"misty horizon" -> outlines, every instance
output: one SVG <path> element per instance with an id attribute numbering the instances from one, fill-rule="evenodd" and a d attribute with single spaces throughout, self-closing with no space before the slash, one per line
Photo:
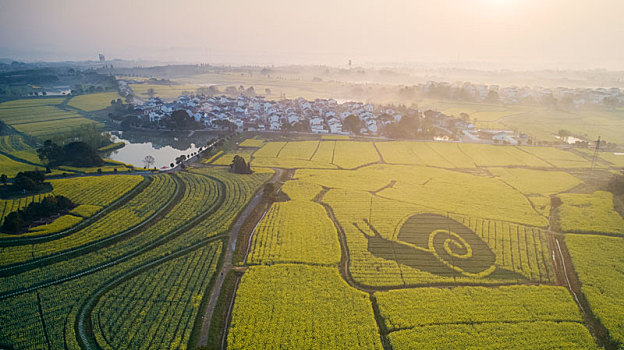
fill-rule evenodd
<path id="1" fill-rule="evenodd" d="M 176 63 L 196 63 L 250 65 L 286 65 L 293 64 L 346 66 L 350 59 L 355 66 L 388 65 L 451 67 L 485 69 L 571 69 L 580 70 L 595 69 L 624 70 L 624 48 L 613 43 L 624 37 L 624 26 L 617 18 L 624 10 L 624 3 L 612 0 L 597 3 L 584 0 L 571 3 L 563 1 L 476 0 L 469 3 L 450 0 L 387 3 L 342 1 L 337 4 L 327 1 L 315 2 L 314 6 L 296 5 L 283 0 L 273 0 L 261 3 L 249 2 L 225 3 L 190 1 L 175 4 L 163 1 L 126 3 L 115 1 L 105 3 L 69 0 L 50 3 L 35 0 L 18 2 L 3 0 L 0 4 L 0 57 L 26 61 L 96 60 L 100 52 L 109 59 L 142 60 Z"/>

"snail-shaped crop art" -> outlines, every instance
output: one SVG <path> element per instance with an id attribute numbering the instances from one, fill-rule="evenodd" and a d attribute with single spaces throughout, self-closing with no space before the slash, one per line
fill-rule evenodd
<path id="1" fill-rule="evenodd" d="M 395 240 L 384 239 L 373 226 L 367 222 L 373 232 L 372 236 L 360 229 L 367 239 L 369 252 L 378 257 L 395 261 L 401 264 L 436 274 L 449 276 L 457 272 L 466 276 L 483 277 L 490 275 L 495 269 L 496 256 L 482 239 L 468 227 L 450 218 L 435 214 L 414 214 L 403 222 L 399 229 Z"/>

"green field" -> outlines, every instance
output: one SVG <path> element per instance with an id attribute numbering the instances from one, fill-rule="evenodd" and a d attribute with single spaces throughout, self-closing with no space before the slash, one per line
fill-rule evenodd
<path id="1" fill-rule="evenodd" d="M 611 193 L 599 189 L 612 175 L 606 167 L 590 174 L 587 157 L 559 148 L 474 145 L 458 143 L 331 140 L 272 141 L 253 138 L 217 153 L 215 157 L 168 174 L 82 176 L 49 180 L 53 193 L 68 196 L 79 206 L 19 236 L 0 235 L 0 344 L 22 349 L 136 348 L 185 349 L 208 344 L 209 348 L 248 349 L 503 349 L 598 349 L 605 343 L 622 342 L 621 237 L 604 237 L 623 234 L 624 222 Z M 2 215 L 43 199 L 44 193 L 1 201 Z M 230 174 L 228 166 L 237 153 L 252 163 L 253 175 Z M 31 152 L 25 137 L 5 137 L 0 144 L 7 152 Z M 595 324 L 606 327 L 609 336 L 593 332 Z"/>
<path id="2" fill-rule="evenodd" d="M 46 98 L 44 99 L 26 99 L 0 103 L 0 120 L 14 128 L 17 131 L 36 138 L 43 138 L 59 134 L 62 134 L 85 125 L 100 125 L 99 123 L 83 117 L 79 114 L 62 109 L 57 106 L 65 100 L 60 98 Z"/>
<path id="3" fill-rule="evenodd" d="M 148 89 L 154 89 L 154 97 L 159 97 L 165 100 L 172 100 L 176 99 L 184 93 L 195 93 L 200 86 L 192 84 L 164 85 L 143 83 L 141 84 L 129 84 L 135 95 L 140 98 L 145 100 L 149 99 Z"/>
<path id="4" fill-rule="evenodd" d="M 563 202 L 558 209 L 561 229 L 565 232 L 596 233 L 612 233 L 624 235 L 624 218 L 614 209 L 612 192 L 598 191 L 591 194 L 581 194 L 571 193 L 559 195 Z"/>
<path id="5" fill-rule="evenodd" d="M 460 349 L 476 347 L 487 349 L 495 349 L 500 347 L 516 349 L 539 348 L 565 348 L 584 349 L 597 348 L 590 333 L 583 325 L 580 313 L 570 294 L 564 288 L 544 286 L 515 286 L 495 288 L 471 287 L 460 287 L 452 289 L 442 289 L 426 288 L 375 293 L 393 348 L 402 349 L 437 347 Z"/>
<path id="6" fill-rule="evenodd" d="M 316 307 L 330 302 L 332 294 L 319 292 L 324 288 L 339 289 L 330 278 L 300 277 L 296 270 L 331 269 L 337 257 L 329 252 L 334 243 L 328 238 L 337 235 L 342 249 L 338 270 L 351 289 L 368 291 L 382 340 L 395 349 L 432 348 L 529 348 L 546 349 L 555 348 L 586 349 L 599 347 L 586 325 L 580 309 L 556 276 L 558 266 L 553 263 L 552 234 L 549 230 L 551 197 L 560 197 L 565 204 L 572 190 L 585 188 L 575 169 L 588 166 L 587 161 L 568 151 L 556 149 L 413 142 L 378 142 L 374 143 L 310 141 L 268 142 L 252 155 L 252 162 L 297 169 L 292 179 L 281 187 L 290 200 L 274 204 L 255 228 L 246 265 L 250 267 L 243 275 L 236 296 L 227 341 L 228 348 L 261 348 L 271 344 L 282 344 L 284 332 L 309 334 L 309 345 L 295 336 L 289 346 L 345 348 L 341 343 L 327 345 L 325 339 L 342 339 L 343 326 L 311 328 L 307 323 L 294 321 L 289 315 L 316 315 Z M 339 166 L 343 169 L 322 168 L 312 162 L 323 148 L 331 150 L 324 164 Z M 326 217 L 333 221 L 334 227 L 324 228 Z M 299 283 L 313 289 L 298 290 Z M 335 162 L 337 154 L 344 162 Z M 360 347 L 370 347 L 358 340 Z M 587 214 L 575 216 L 590 219 Z M 336 306 L 323 306 L 332 311 Z M 316 336 L 321 330 L 326 337 Z M 263 335 L 253 337 L 254 331 Z"/>
<path id="7" fill-rule="evenodd" d="M 31 145 L 26 142 L 22 136 L 15 134 L 10 135 L 6 135 L 0 136 L 0 152 L 10 155 L 21 160 L 31 163 L 44 165 L 37 155 L 35 149 Z"/>
<path id="8" fill-rule="evenodd" d="M 103 93 L 97 93 L 93 94 L 81 95 L 71 98 L 68 105 L 79 109 L 86 112 L 90 112 L 104 109 L 110 106 L 112 100 L 116 100 L 122 97 L 116 92 L 105 92 Z"/>
<path id="9" fill-rule="evenodd" d="M 177 175 L 158 175 L 165 183 L 182 185 L 183 196 L 165 215 L 150 217 L 152 224 L 135 230 L 133 234 L 95 249 L 82 249 L 80 254 L 46 262 L 37 268 L 2 277 L 0 296 L 2 302 L 0 342 L 20 348 L 44 347 L 78 349 L 83 324 L 90 324 L 87 339 L 98 347 L 109 348 L 129 347 L 144 343 L 142 337 L 149 333 L 153 348 L 187 347 L 204 294 L 215 271 L 222 247 L 221 241 L 236 216 L 257 188 L 271 176 L 267 172 L 251 175 L 234 175 L 221 168 L 213 169 L 198 169 L 193 173 L 181 173 Z M 151 189 L 151 184 L 117 210 L 109 213 L 113 217 L 124 214 L 123 207 L 139 215 L 149 215 L 150 206 L 156 206 L 155 198 L 172 198 L 162 189 Z M 88 317 L 82 317 L 80 311 L 84 308 L 91 310 Z M 118 217 L 113 222 L 125 225 L 132 224 Z M 106 220 L 104 215 L 95 225 Z M 121 316 L 127 323 L 118 323 Z M 98 295 L 97 302 L 89 297 Z M 56 281 L 46 285 L 41 284 L 46 281 Z M 84 244 L 76 248 L 88 247 Z M 102 226 L 112 227 L 110 223 Z M 171 303 L 175 299 L 175 308 Z"/>
<path id="10" fill-rule="evenodd" d="M 228 335 L 228 349 L 264 349 L 276 347 L 277 340 L 282 348 L 310 348 L 347 349 L 355 347 L 362 349 L 382 349 L 369 299 L 366 294 L 352 289 L 342 280 L 335 268 L 287 264 L 285 265 L 251 267 L 244 275 L 239 287 L 232 315 L 232 321 Z"/>
<path id="11" fill-rule="evenodd" d="M 251 149 L 247 152 L 252 152 L 255 166 L 290 168 L 331 168 L 352 169 L 375 163 L 382 163 L 400 165 L 417 165 L 453 169 L 467 169 L 479 167 L 514 167 L 575 169 L 591 167 L 591 161 L 570 151 L 552 147 L 502 146 L 483 144 L 450 143 L 442 142 L 416 142 L 412 141 L 364 142 L 341 140 L 335 141 L 324 140 L 320 141 L 295 141 L 285 142 L 279 141 L 267 142 L 255 152 Z"/>
<path id="12" fill-rule="evenodd" d="M 589 140 L 595 140 L 600 136 L 609 142 L 624 143 L 624 139 L 620 130 L 624 129 L 623 111 L 585 110 L 565 111 L 535 106 L 492 104 L 483 102 L 476 103 L 448 100 L 440 100 L 425 98 L 417 102 L 420 108 L 437 110 L 449 115 L 454 115 L 458 117 L 460 113 L 467 113 L 473 122 L 476 120 L 476 126 L 481 128 L 502 129 L 516 129 L 536 139 L 551 142 L 557 141 L 555 136 L 563 126 L 575 135 L 584 136 Z"/>
<path id="13" fill-rule="evenodd" d="M 624 275 L 624 261 L 622 257 L 622 251 L 624 247 L 624 240 L 620 238 L 573 234 L 566 236 L 566 243 L 570 252 L 577 273 L 582 284 L 582 289 L 591 306 L 592 310 L 608 330 L 612 338 L 620 343 L 620 349 L 624 348 L 624 326 L 622 322 L 624 318 L 624 290 L 621 286 Z"/>
<path id="14" fill-rule="evenodd" d="M 340 249 L 336 231 L 331 221 L 327 217 L 322 206 L 318 204 L 304 201 L 291 201 L 284 203 L 274 203 L 270 210 L 256 228 L 249 256 L 247 260 L 248 264 L 271 264 L 289 262 L 337 265 L 340 259 Z"/>

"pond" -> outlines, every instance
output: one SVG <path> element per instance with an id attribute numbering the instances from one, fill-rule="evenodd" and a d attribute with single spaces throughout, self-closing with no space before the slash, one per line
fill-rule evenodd
<path id="1" fill-rule="evenodd" d="M 154 164 L 150 166 L 158 168 L 169 167 L 170 163 L 175 163 L 175 159 L 182 155 L 188 156 L 192 153 L 197 152 L 199 148 L 205 146 L 209 140 L 213 137 L 205 135 L 191 138 L 186 137 L 142 135 L 118 132 L 113 135 L 114 142 L 124 141 L 126 145 L 124 147 L 113 151 L 109 154 L 105 155 L 106 158 L 131 164 L 138 168 L 145 167 L 144 158 L 149 155 L 154 158 Z"/>

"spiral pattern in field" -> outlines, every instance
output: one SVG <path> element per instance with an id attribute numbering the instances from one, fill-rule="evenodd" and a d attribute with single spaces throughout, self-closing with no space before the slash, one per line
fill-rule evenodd
<path id="1" fill-rule="evenodd" d="M 466 226 L 450 218 L 436 214 L 417 214 L 409 217 L 402 225 L 397 236 L 397 240 L 409 243 L 420 247 L 429 249 L 439 260 L 449 267 L 466 275 L 486 275 L 492 272 L 496 260 L 496 256 L 485 242 L 474 232 Z"/>

